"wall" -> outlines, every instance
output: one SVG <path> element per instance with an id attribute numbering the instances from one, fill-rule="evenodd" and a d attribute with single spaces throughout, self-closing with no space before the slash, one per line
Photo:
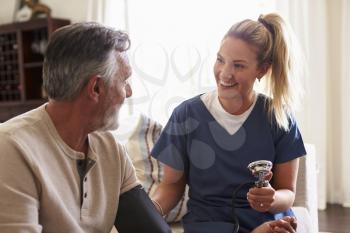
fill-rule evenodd
<path id="1" fill-rule="evenodd" d="M 72 22 L 83 21 L 87 19 L 88 6 L 87 2 L 92 2 L 88 0 L 74 0 L 66 1 L 58 0 L 41 0 L 41 2 L 47 5 L 52 9 L 52 13 L 53 17 L 64 18 L 70 19 Z"/>
<path id="2" fill-rule="evenodd" d="M 0 6 L 1 4 L 0 11 L 0 24 L 8 23 L 12 22 L 12 19 L 14 11 L 15 0 L 9 0 L 11 1 L 5 0 L 0 0 Z"/>
<path id="3" fill-rule="evenodd" d="M 70 19 L 73 22 L 83 21 L 94 17 L 89 13 L 91 8 L 98 0 L 71 0 L 63 3 L 63 0 L 41 0 L 40 2 L 49 6 L 52 10 L 52 16 L 54 17 Z M 13 20 L 15 5 L 17 0 L 0 0 L 0 24 L 11 23 Z"/>

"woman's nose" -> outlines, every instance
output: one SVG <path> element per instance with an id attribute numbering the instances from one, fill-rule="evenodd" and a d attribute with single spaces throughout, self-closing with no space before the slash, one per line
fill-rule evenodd
<path id="1" fill-rule="evenodd" d="M 221 79 L 225 80 L 229 80 L 233 78 L 233 74 L 231 73 L 225 72 L 227 73 L 223 72 L 222 72 L 220 76 Z"/>
<path id="2" fill-rule="evenodd" d="M 231 67 L 224 67 L 221 72 L 221 78 L 226 80 L 234 78 L 233 77 L 234 69 L 233 71 Z"/>

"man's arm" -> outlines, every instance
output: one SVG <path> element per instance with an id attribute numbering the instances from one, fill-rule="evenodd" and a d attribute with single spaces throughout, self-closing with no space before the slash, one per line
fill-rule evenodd
<path id="1" fill-rule="evenodd" d="M 1 140 L 0 141 L 0 233 L 11 233 L 22 232 L 37 233 L 42 231 L 42 227 L 39 223 L 39 200 L 38 202 L 39 192 L 32 170 L 31 163 L 24 155 L 24 150 L 17 144 L 6 136 L 0 135 Z"/>
<path id="2" fill-rule="evenodd" d="M 170 233 L 171 229 L 156 209 L 154 205 L 144 190 L 141 185 L 140 185 L 124 193 L 120 197 L 118 210 L 115 222 L 115 225 L 119 233 L 137 233 L 141 232 L 164 233 Z"/>
<path id="3" fill-rule="evenodd" d="M 122 181 L 121 194 L 119 200 L 118 209 L 114 225 L 117 229 L 119 233 L 137 233 L 141 232 L 164 233 L 170 233 L 171 229 L 160 214 L 158 212 L 147 194 L 137 180 L 135 170 L 129 157 L 128 156 L 124 147 L 120 149 L 122 165 L 122 169 L 124 172 L 122 176 Z"/>

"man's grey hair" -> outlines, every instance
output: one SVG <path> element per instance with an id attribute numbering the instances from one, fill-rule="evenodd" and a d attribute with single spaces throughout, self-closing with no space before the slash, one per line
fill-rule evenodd
<path id="1" fill-rule="evenodd" d="M 118 72 L 118 65 L 115 53 L 127 51 L 130 46 L 130 41 L 128 35 L 124 32 L 115 30 L 101 25 L 97 23 L 84 23 L 77 23 L 63 27 L 53 33 L 51 37 L 45 54 L 43 68 L 43 87 L 49 98 L 60 101 L 70 101 L 80 94 L 83 89 L 93 75 L 99 75 L 109 86 L 111 78 Z"/>

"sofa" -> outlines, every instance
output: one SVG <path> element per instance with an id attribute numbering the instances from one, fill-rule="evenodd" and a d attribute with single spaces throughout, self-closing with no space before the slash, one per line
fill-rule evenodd
<path id="1" fill-rule="evenodd" d="M 114 132 L 116 139 L 124 144 L 135 167 L 136 173 L 140 181 L 144 186 L 147 192 L 151 194 L 155 189 L 159 178 L 162 174 L 162 170 L 160 164 L 149 155 L 150 151 L 162 128 L 160 124 L 141 114 L 139 115 L 130 117 L 129 120 L 124 120 L 118 130 Z M 296 199 L 292 208 L 298 220 L 298 233 L 314 233 L 318 232 L 317 192 L 317 181 L 315 153 L 315 147 L 310 144 L 306 144 L 307 155 L 300 159 L 298 176 L 297 181 Z M 173 233 L 178 233 L 183 232 L 181 224 L 179 220 L 186 212 L 186 194 L 182 200 L 166 218 L 167 222 L 171 225 Z M 115 227 L 111 233 L 117 233 Z"/>

